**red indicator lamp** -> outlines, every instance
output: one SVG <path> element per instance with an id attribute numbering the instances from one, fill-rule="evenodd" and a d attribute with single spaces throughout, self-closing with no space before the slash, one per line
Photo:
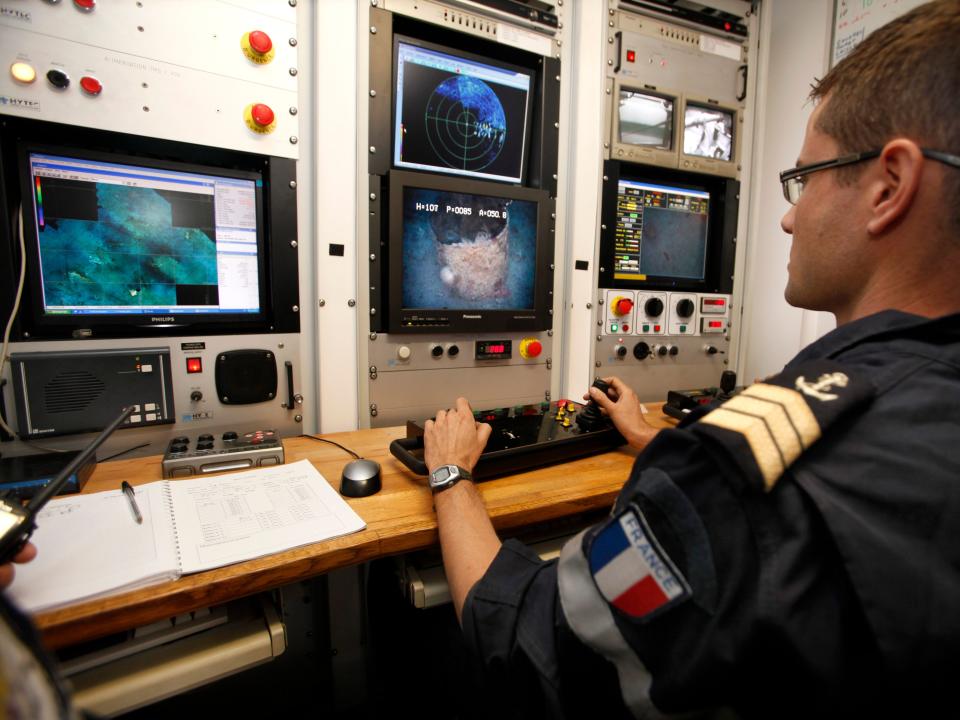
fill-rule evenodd
<path id="1" fill-rule="evenodd" d="M 626 52 L 626 58 L 627 62 L 634 63 L 636 59 L 636 54 L 634 50 L 629 50 L 629 48 Z"/>
<path id="2" fill-rule="evenodd" d="M 202 373 L 202 359 L 199 357 L 190 357 L 186 359 L 186 365 L 187 373 L 189 374 Z"/>

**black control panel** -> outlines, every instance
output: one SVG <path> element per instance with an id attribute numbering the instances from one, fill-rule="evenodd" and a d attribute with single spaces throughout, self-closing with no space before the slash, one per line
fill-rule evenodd
<path id="1" fill-rule="evenodd" d="M 536 467 L 560 463 L 580 457 L 607 451 L 626 443 L 623 438 L 606 416 L 601 415 L 595 404 L 584 405 L 567 399 L 557 402 L 488 409 L 475 411 L 474 415 L 477 421 L 491 424 L 492 433 L 473 473 L 475 479 L 484 480 L 501 475 L 525 471 Z M 423 423 L 407 421 L 407 438 L 391 443 L 390 452 L 415 473 L 426 476 L 427 469 L 423 459 Z"/>
<path id="2" fill-rule="evenodd" d="M 282 444 L 276 430 L 258 430 L 245 432 L 227 431 L 218 436 L 207 433 L 190 436 L 185 435 L 172 439 L 162 461 L 163 478 L 172 478 L 277 465 L 284 463 L 284 452 Z"/>

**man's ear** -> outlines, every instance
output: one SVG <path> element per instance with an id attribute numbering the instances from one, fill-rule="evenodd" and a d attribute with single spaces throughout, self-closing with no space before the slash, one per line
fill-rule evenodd
<path id="1" fill-rule="evenodd" d="M 878 235 L 888 230 L 907 215 L 915 199 L 920 183 L 924 159 L 920 148 L 914 141 L 904 138 L 898 138 L 886 143 L 877 160 L 874 171 L 870 173 L 869 189 L 870 193 L 871 217 L 867 224 L 867 231 L 872 235 Z"/>

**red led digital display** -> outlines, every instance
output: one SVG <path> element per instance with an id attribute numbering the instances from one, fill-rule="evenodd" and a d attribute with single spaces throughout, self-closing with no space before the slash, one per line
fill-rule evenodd
<path id="1" fill-rule="evenodd" d="M 723 306 L 725 303 L 725 299 L 721 298 L 704 298 L 704 304 L 709 305 Z"/>
<path id="2" fill-rule="evenodd" d="M 476 343 L 476 359 L 510 359 L 512 356 L 512 342 L 505 340 L 498 340 L 494 341 L 481 341 Z"/>

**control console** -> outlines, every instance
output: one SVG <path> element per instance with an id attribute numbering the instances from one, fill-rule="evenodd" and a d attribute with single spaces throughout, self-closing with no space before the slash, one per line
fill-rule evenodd
<path id="1" fill-rule="evenodd" d="M 216 473 L 226 471 L 278 465 L 284 463 L 284 450 L 276 430 L 255 430 L 243 433 L 228 431 L 216 436 L 208 433 L 191 436 L 186 435 L 175 437 L 169 444 L 162 462 L 163 478 L 174 478 Z"/>
<path id="2" fill-rule="evenodd" d="M 521 405 L 476 411 L 474 415 L 477 421 L 491 424 L 492 432 L 473 472 L 474 479 L 483 480 L 506 474 L 519 472 L 609 450 L 624 444 L 625 440 L 593 401 L 585 405 L 568 400 L 558 402 Z M 407 421 L 407 438 L 391 442 L 390 450 L 392 454 L 414 473 L 426 476 L 427 468 L 423 460 L 423 423 Z M 601 379 L 593 383 L 606 393 L 608 386 Z"/>

